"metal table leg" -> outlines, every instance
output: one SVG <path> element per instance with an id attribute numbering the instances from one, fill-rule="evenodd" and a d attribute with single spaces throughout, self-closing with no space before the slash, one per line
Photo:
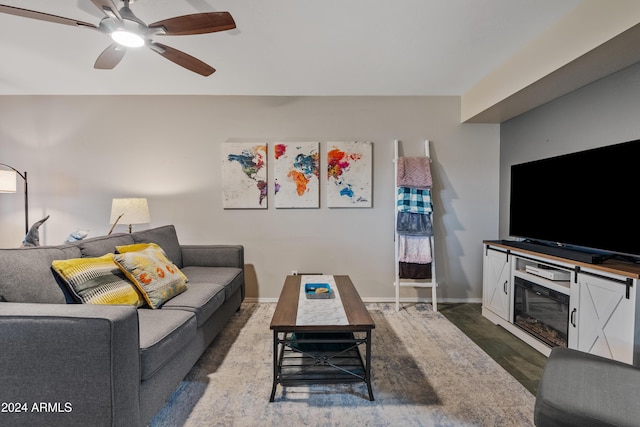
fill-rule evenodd
<path id="1" fill-rule="evenodd" d="M 372 332 L 369 328 L 366 333 L 366 365 L 365 369 L 366 381 L 368 389 L 369 399 L 370 401 L 374 401 L 374 399 L 371 382 L 371 354 L 372 342 L 371 344 L 372 336 Z"/>
<path id="2" fill-rule="evenodd" d="M 273 342 L 273 383 L 272 390 L 270 398 L 270 402 L 274 401 L 275 394 L 279 376 L 279 368 L 278 364 L 279 356 L 278 358 L 279 341 L 278 332 L 274 331 Z"/>

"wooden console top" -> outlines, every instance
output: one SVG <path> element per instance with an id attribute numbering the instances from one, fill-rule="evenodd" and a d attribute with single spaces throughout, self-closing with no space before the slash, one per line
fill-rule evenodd
<path id="1" fill-rule="evenodd" d="M 606 272 L 634 279 L 640 279 L 640 264 L 611 259 L 605 261 L 601 264 L 592 264 L 568 259 L 520 248 L 506 244 L 499 240 L 497 241 L 486 240 L 482 243 L 495 247 L 498 247 L 507 250 L 531 255 L 537 257 L 567 263 L 585 268 Z"/>

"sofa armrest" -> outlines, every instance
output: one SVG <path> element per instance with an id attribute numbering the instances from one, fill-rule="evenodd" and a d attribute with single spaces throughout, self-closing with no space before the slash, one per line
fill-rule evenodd
<path id="1" fill-rule="evenodd" d="M 138 319 L 135 307 L 120 306 L 13 303 L 1 302 L 0 307 L 0 374 L 1 381 L 0 399 L 6 412 L 0 412 L 0 425 L 34 425 L 63 426 L 88 425 L 131 426 L 140 424 L 139 397 L 140 377 Z"/>
<path id="2" fill-rule="evenodd" d="M 181 245 L 183 266 L 222 267 L 227 267 L 244 268 L 244 248 L 240 245 Z"/>
<path id="3" fill-rule="evenodd" d="M 554 347 L 546 363 L 536 395 L 534 414 L 534 420 L 537 427 L 610 425 L 611 426 L 636 426 L 640 417 L 640 403 L 638 399 L 640 392 L 640 369 L 631 365 L 568 348 Z"/>

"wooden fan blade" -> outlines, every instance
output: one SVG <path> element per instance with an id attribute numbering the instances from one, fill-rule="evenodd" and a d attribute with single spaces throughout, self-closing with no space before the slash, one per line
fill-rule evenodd
<path id="1" fill-rule="evenodd" d="M 147 44 L 151 49 L 161 55 L 165 58 L 191 71 L 204 76 L 208 76 L 215 72 L 214 68 L 196 58 L 181 51 L 159 43 L 153 42 Z"/>
<path id="2" fill-rule="evenodd" d="M 149 25 L 149 28 L 156 28 L 163 27 L 165 31 L 165 35 L 186 35 L 203 34 L 229 30 L 236 28 L 235 21 L 229 12 L 210 12 L 206 13 L 202 13 L 180 16 L 156 22 Z"/>
<path id="3" fill-rule="evenodd" d="M 100 9 L 103 13 L 109 17 L 113 18 L 122 19 L 120 15 L 117 7 L 113 0 L 91 0 L 94 5 Z"/>
<path id="4" fill-rule="evenodd" d="M 73 19 L 45 13 L 6 5 L 0 5 L 0 13 L 4 13 L 39 20 L 73 26 L 87 27 L 96 29 L 98 27 L 93 24 Z"/>
<path id="5" fill-rule="evenodd" d="M 124 56 L 126 52 L 126 48 L 122 46 L 117 43 L 113 43 L 104 50 L 98 57 L 94 65 L 94 68 L 99 69 L 113 69 L 121 61 Z"/>

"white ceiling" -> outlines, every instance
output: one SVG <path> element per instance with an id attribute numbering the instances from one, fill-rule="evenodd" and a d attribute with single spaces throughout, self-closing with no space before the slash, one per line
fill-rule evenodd
<path id="1" fill-rule="evenodd" d="M 238 0 L 138 0 L 130 6 L 133 12 L 148 24 L 169 17 L 209 11 L 229 11 L 236 21 L 237 29 L 213 34 L 175 37 L 156 37 L 158 41 L 197 57 L 217 69 L 210 77 L 202 77 L 178 66 L 146 48 L 129 50 L 115 70 L 94 70 L 95 58 L 111 43 L 104 34 L 91 30 L 0 14 L 0 94 L 203 94 L 226 95 L 461 95 L 580 4 L 581 0 Z M 0 0 L 2 4 L 25 8 L 97 24 L 104 15 L 88 0 Z"/>

